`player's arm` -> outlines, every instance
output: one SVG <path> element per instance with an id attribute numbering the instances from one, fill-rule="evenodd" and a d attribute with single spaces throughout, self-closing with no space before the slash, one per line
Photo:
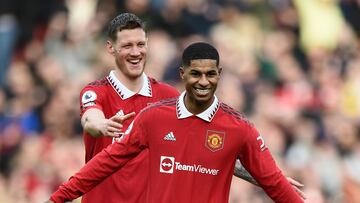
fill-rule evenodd
<path id="1" fill-rule="evenodd" d="M 270 198 L 279 203 L 288 203 L 286 202 L 300 203 L 304 202 L 300 195 L 296 191 L 291 185 L 281 171 L 277 166 L 273 158 L 265 144 L 263 138 L 259 134 L 252 126 L 248 126 L 247 135 L 240 149 L 239 160 L 240 158 L 241 163 L 253 177 L 259 185 L 259 186 L 263 188 Z"/>
<path id="2" fill-rule="evenodd" d="M 259 184 L 257 182 L 243 166 L 239 160 L 237 158 L 234 170 L 234 174 L 235 176 L 248 182 L 257 186 L 259 186 Z"/>
<path id="3" fill-rule="evenodd" d="M 60 186 L 57 191 L 52 194 L 50 200 L 56 203 L 61 203 L 66 201 L 70 201 L 77 198 L 81 196 L 89 191 L 101 182 L 106 178 L 118 170 L 141 151 L 141 149 L 135 145 L 116 142 L 114 144 L 110 145 L 105 149 L 99 153 L 93 158 L 78 172 L 67 181 Z"/>
<path id="4" fill-rule="evenodd" d="M 137 125 L 133 122 L 129 127 L 127 132 L 130 134 L 125 135 L 122 141 L 113 143 L 99 153 L 94 157 L 78 172 L 73 176 L 66 182 L 61 185 L 56 192 L 52 194 L 50 200 L 56 203 L 70 201 L 77 198 L 81 196 L 89 191 L 101 182 L 106 178 L 111 175 L 118 170 L 129 161 L 138 155 L 143 149 L 147 147 L 146 141 L 144 141 L 143 128 L 141 124 L 137 124 Z M 132 129 L 133 123 L 135 128 Z"/>
<path id="5" fill-rule="evenodd" d="M 244 180 L 254 185 L 259 186 L 259 185 L 257 182 L 243 166 L 239 160 L 237 158 L 234 170 L 234 174 L 235 176 Z M 302 188 L 304 185 L 297 181 L 289 177 L 286 178 L 295 190 L 304 200 L 306 199 L 306 195 L 305 194 L 300 188 Z"/>
<path id="6" fill-rule="evenodd" d="M 82 115 L 81 119 L 81 123 L 85 131 L 89 133 L 91 135 L 95 137 L 101 136 L 105 136 L 118 137 L 122 132 L 123 124 L 122 126 L 123 121 L 129 118 L 134 116 L 135 114 L 134 112 L 124 115 L 115 115 L 112 117 L 108 119 L 106 119 L 103 112 L 99 109 L 95 108 L 90 108 L 92 109 L 89 109 Z"/>

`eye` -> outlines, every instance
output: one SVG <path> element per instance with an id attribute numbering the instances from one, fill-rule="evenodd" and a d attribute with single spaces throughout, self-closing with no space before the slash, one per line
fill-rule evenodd
<path id="1" fill-rule="evenodd" d="M 215 71 L 210 71 L 212 72 L 208 72 L 207 75 L 209 77 L 215 77 L 219 74 Z"/>
<path id="2" fill-rule="evenodd" d="M 200 73 L 195 71 L 191 71 L 190 74 L 191 76 L 196 77 L 200 76 Z"/>
<path id="3" fill-rule="evenodd" d="M 142 42 L 140 43 L 138 43 L 138 47 L 142 48 L 145 47 L 146 43 Z"/>
<path id="4" fill-rule="evenodd" d="M 122 46 L 122 48 L 129 49 L 131 48 L 131 45 L 130 44 L 126 44 Z"/>

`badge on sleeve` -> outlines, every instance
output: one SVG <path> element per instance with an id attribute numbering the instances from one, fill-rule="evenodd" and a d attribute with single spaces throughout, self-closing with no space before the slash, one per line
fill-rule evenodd
<path id="1" fill-rule="evenodd" d="M 209 130 L 208 130 L 206 135 L 205 144 L 206 147 L 213 152 L 223 149 L 225 137 L 225 132 L 220 132 Z"/>
<path id="2" fill-rule="evenodd" d="M 96 93 L 93 91 L 89 90 L 85 92 L 84 92 L 82 96 L 82 103 L 84 104 L 95 101 L 97 97 Z"/>

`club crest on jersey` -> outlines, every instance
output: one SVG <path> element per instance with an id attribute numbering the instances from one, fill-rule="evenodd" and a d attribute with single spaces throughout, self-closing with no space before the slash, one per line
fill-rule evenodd
<path id="1" fill-rule="evenodd" d="M 223 149 L 225 137 L 225 132 L 220 132 L 209 130 L 208 129 L 206 136 L 205 142 L 205 146 L 211 151 L 214 152 Z"/>
<path id="2" fill-rule="evenodd" d="M 82 103 L 85 104 L 89 102 L 92 102 L 96 100 L 97 96 L 95 92 L 90 90 L 89 90 L 85 92 L 84 92 L 82 96 Z"/>

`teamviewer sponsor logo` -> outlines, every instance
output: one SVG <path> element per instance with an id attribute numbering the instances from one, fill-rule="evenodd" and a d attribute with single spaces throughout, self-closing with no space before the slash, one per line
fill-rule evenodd
<path id="1" fill-rule="evenodd" d="M 162 156 L 161 155 L 160 166 L 160 172 L 163 173 L 168 173 L 172 174 L 173 173 L 174 165 L 175 158 L 174 157 Z"/>
<path id="2" fill-rule="evenodd" d="M 174 169 L 178 171 L 185 171 L 194 173 L 198 173 L 210 175 L 218 175 L 219 171 L 218 169 L 213 169 L 205 167 L 201 165 L 195 164 L 190 165 L 188 164 L 184 164 L 179 162 L 175 162 L 175 158 L 174 157 L 162 156 L 160 158 L 160 172 L 163 173 L 167 173 L 172 174 L 174 171 Z"/>

